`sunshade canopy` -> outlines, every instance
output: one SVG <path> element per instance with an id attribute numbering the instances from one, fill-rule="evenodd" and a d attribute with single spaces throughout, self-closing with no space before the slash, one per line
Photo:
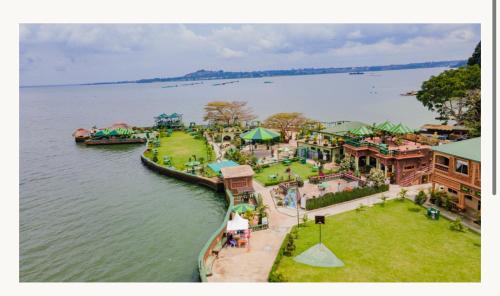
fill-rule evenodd
<path id="1" fill-rule="evenodd" d="M 394 128 L 390 130 L 391 133 L 396 134 L 409 134 L 414 133 L 414 130 L 400 123 L 399 124 L 394 127 Z"/>
<path id="2" fill-rule="evenodd" d="M 373 134 L 373 131 L 365 126 L 361 126 L 361 127 L 351 130 L 349 132 L 354 135 L 359 136 L 368 136 Z"/>
<path id="3" fill-rule="evenodd" d="M 248 220 L 243 218 L 237 213 L 236 212 L 232 220 L 229 220 L 227 223 L 227 231 L 234 231 L 241 230 L 245 230 L 249 228 L 249 222 Z"/>
<path id="4" fill-rule="evenodd" d="M 384 131 L 389 132 L 393 129 L 396 125 L 388 121 L 386 121 L 384 122 L 379 124 L 374 127 L 375 129 Z"/>
<path id="5" fill-rule="evenodd" d="M 267 141 L 277 139 L 280 137 L 280 134 L 268 129 L 260 127 L 251 130 L 240 135 L 241 138 L 245 140 Z"/>

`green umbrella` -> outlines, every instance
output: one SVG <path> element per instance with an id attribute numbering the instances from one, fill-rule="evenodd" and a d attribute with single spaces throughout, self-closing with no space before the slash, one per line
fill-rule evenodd
<path id="1" fill-rule="evenodd" d="M 117 130 L 119 129 L 114 129 L 109 132 L 109 136 L 116 136 L 120 135 L 119 131 Z"/>
<path id="2" fill-rule="evenodd" d="M 414 133 L 414 130 L 400 123 L 399 124 L 394 127 L 394 128 L 390 130 L 391 133 L 396 134 L 409 134 Z"/>
<path id="3" fill-rule="evenodd" d="M 276 139 L 280 137 L 280 134 L 277 133 L 268 129 L 260 127 L 258 127 L 254 129 L 244 133 L 239 136 L 243 139 L 251 141 L 251 140 L 260 141 L 267 141 Z"/>
<path id="4" fill-rule="evenodd" d="M 236 212 L 240 214 L 244 213 L 248 210 L 255 210 L 255 206 L 247 203 L 242 203 L 233 207 L 233 212 Z"/>
<path id="5" fill-rule="evenodd" d="M 362 126 L 360 127 L 349 131 L 349 132 L 354 135 L 359 136 L 369 136 L 373 134 L 373 131 L 366 127 L 366 126 Z"/>
<path id="6" fill-rule="evenodd" d="M 393 129 L 396 125 L 388 121 L 386 121 L 384 122 L 379 124 L 374 127 L 375 129 L 384 131 L 389 132 Z"/>
<path id="7" fill-rule="evenodd" d="M 324 188 L 325 189 L 331 186 L 327 183 L 325 182 L 323 182 L 317 186 L 321 187 L 319 188 Z"/>

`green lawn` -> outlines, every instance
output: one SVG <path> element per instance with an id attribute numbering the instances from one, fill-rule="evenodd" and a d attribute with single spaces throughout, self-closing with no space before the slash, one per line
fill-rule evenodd
<path id="1" fill-rule="evenodd" d="M 390 201 L 384 206 L 377 205 L 362 211 L 353 211 L 329 217 L 323 227 L 323 243 L 328 247 L 344 262 L 345 266 L 336 268 L 318 268 L 295 262 L 291 257 L 283 256 L 276 270 L 282 273 L 287 281 L 297 282 L 480 282 L 480 235 L 472 232 L 457 232 L 449 229 L 450 221 L 442 218 L 438 221 L 426 219 L 423 207 L 418 213 L 408 209 L 417 207 L 408 201 Z M 294 257 L 318 242 L 318 226 L 311 220 L 307 226 L 300 228 Z"/>
<path id="2" fill-rule="evenodd" d="M 211 162 L 207 160 L 207 149 L 203 140 L 204 139 L 196 139 L 190 134 L 180 131 L 174 131 L 170 137 L 164 137 L 160 138 L 161 146 L 157 148 L 158 150 L 158 163 L 163 165 L 163 156 L 170 156 L 172 160 L 172 165 L 179 170 L 185 170 L 185 163 L 187 163 L 192 155 L 196 155 L 197 159 L 201 157 L 205 158 L 205 162 Z M 209 148 L 209 152 L 211 155 L 211 161 L 215 161 L 215 156 L 213 150 Z M 151 158 L 152 154 L 150 153 L 145 155 Z"/>
<path id="3" fill-rule="evenodd" d="M 312 172 L 312 165 L 308 164 L 302 164 L 299 162 L 293 162 L 288 166 L 286 166 L 281 163 L 271 165 L 270 167 L 265 168 L 260 172 L 255 174 L 254 178 L 262 184 L 270 180 L 267 176 L 277 174 L 278 176 L 282 176 L 286 179 L 288 178 L 288 174 L 285 172 L 287 167 L 291 167 L 292 177 L 295 174 L 299 175 L 304 181 L 310 176 L 317 175 L 317 172 Z"/>

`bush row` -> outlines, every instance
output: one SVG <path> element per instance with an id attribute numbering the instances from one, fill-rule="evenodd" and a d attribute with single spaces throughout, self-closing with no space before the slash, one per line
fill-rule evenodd
<path id="1" fill-rule="evenodd" d="M 271 282 L 286 282 L 286 277 L 285 279 L 284 275 L 277 271 L 277 269 L 282 258 L 283 257 L 286 246 L 289 239 L 290 233 L 288 233 L 285 237 L 281 245 L 277 255 L 273 264 L 270 272 L 268 276 L 268 281 Z"/>
<path id="2" fill-rule="evenodd" d="M 312 199 L 308 199 L 306 203 L 306 210 L 312 210 L 351 200 L 378 193 L 388 191 L 389 185 L 385 184 L 378 187 L 368 187 L 356 188 L 350 191 L 346 191 L 331 193 L 327 193 L 320 197 Z"/>

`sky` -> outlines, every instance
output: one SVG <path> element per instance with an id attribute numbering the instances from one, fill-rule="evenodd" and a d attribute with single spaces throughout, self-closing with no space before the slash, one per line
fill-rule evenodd
<path id="1" fill-rule="evenodd" d="M 446 60 L 467 59 L 480 39 L 480 24 L 474 24 L 21 24 L 19 28 L 20 76 L 20 85 L 45 85 L 134 80 L 144 78 L 180 76 L 202 69 L 209 70 L 242 71 L 321 67 L 365 66 Z"/>

